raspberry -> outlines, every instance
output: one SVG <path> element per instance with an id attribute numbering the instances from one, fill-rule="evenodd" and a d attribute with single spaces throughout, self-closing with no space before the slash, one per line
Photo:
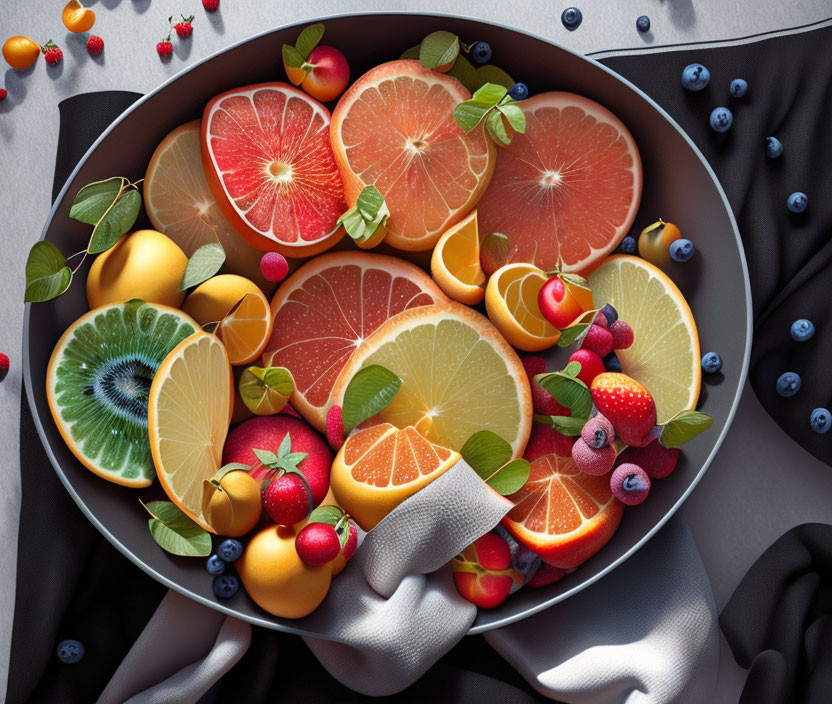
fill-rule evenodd
<path id="1" fill-rule="evenodd" d="M 610 471 L 615 463 L 616 457 L 616 453 L 614 447 L 610 444 L 597 449 L 591 447 L 581 438 L 577 438 L 572 447 L 572 457 L 580 471 L 593 476 L 600 476 L 605 474 Z"/>
<path id="2" fill-rule="evenodd" d="M 202 0 L 202 4 L 204 9 L 209 12 L 213 12 L 217 10 L 219 5 L 219 0 Z"/>
<path id="3" fill-rule="evenodd" d="M 52 40 L 49 40 L 42 48 L 46 62 L 52 65 L 58 64 L 62 60 L 63 54 L 61 50 L 56 46 Z"/>
<path id="4" fill-rule="evenodd" d="M 280 282 L 285 278 L 288 272 L 288 263 L 286 259 L 282 254 L 275 252 L 267 252 L 262 257 L 260 263 L 260 268 L 263 275 L 268 281 L 275 282 Z"/>
<path id="5" fill-rule="evenodd" d="M 0 89 L 0 101 L 4 100 L 7 96 L 8 95 L 8 91 L 7 90 L 3 88 L 4 89 Z"/>
<path id="6" fill-rule="evenodd" d="M 594 352 L 602 358 L 609 354 L 613 348 L 613 341 L 612 334 L 607 330 L 597 325 L 591 325 L 589 328 L 582 344 L 582 349 L 587 349 Z"/>
<path id="7" fill-rule="evenodd" d="M 171 42 L 167 40 L 163 40 L 156 45 L 157 53 L 161 56 L 163 56 L 171 54 L 173 47 Z"/>
<path id="8" fill-rule="evenodd" d="M 634 343 L 634 334 L 632 329 L 625 321 L 618 320 L 609 326 L 609 332 L 611 332 L 613 344 L 612 343 L 613 350 L 621 350 L 629 348 Z"/>
<path id="9" fill-rule="evenodd" d="M 102 38 L 93 34 L 89 38 L 86 45 L 87 51 L 92 55 L 97 55 L 102 51 L 104 47 L 104 43 Z"/>
<path id="10" fill-rule="evenodd" d="M 176 23 L 173 27 L 179 38 L 185 38 L 191 35 L 193 30 L 191 22 L 192 22 L 195 16 L 190 16 L 186 17 L 182 14 L 180 22 Z"/>
<path id="11" fill-rule="evenodd" d="M 327 440 L 332 448 L 337 451 L 344 442 L 345 437 L 342 412 L 342 407 L 335 405 L 329 408 L 326 418 L 326 432 Z"/>
<path id="12" fill-rule="evenodd" d="M 10 364 L 8 356 L 4 353 L 0 353 L 0 381 L 2 381 L 6 376 L 8 372 Z M 4 88 L 2 92 L 6 92 Z"/>

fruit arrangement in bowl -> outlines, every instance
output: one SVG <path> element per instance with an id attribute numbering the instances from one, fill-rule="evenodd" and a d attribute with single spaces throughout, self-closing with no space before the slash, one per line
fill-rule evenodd
<path id="1" fill-rule="evenodd" d="M 641 208 L 643 171 L 639 147 L 627 126 L 610 109 L 573 91 L 532 91 L 489 61 L 499 56 L 475 37 L 434 29 L 416 46 L 351 78 L 350 51 L 323 44 L 324 26 L 315 23 L 281 47 L 283 69 L 268 80 L 231 88 L 206 101 L 200 118 L 184 122 L 158 142 L 141 182 L 106 173 L 75 191 L 68 216 L 92 227 L 85 250 L 68 258 L 49 240 L 35 244 L 27 264 L 27 301 L 42 302 L 61 296 L 84 272 L 88 310 L 66 328 L 49 357 L 44 388 L 54 425 L 79 463 L 134 501 L 118 505 L 148 518 L 144 539 L 179 563 L 198 563 L 217 600 L 249 598 L 261 609 L 284 620 L 314 612 L 360 545 L 363 534 L 461 460 L 513 505 L 499 526 L 464 549 L 451 563 L 458 592 L 482 609 L 496 608 L 518 590 L 553 585 L 603 551 L 633 507 L 649 502 L 658 481 L 674 473 L 682 445 L 710 427 L 713 419 L 698 409 L 701 384 L 699 333 L 691 310 L 674 277 L 697 262 L 693 234 L 660 219 L 638 236 L 638 256 L 619 252 Z"/>

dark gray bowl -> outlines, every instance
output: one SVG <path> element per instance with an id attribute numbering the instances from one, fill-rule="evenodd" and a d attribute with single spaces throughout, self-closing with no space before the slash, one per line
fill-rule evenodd
<path id="1" fill-rule="evenodd" d="M 697 245 L 697 258 L 673 274 L 694 309 L 703 348 L 719 350 L 725 361 L 723 379 L 703 387 L 703 409 L 715 417 L 713 428 L 685 446 L 682 460 L 671 477 L 656 484 L 648 502 L 635 509 L 628 509 L 618 533 L 600 553 L 556 585 L 540 590 L 523 589 L 496 610 L 481 611 L 470 633 L 477 633 L 516 621 L 569 597 L 604 576 L 640 548 L 683 503 L 710 464 L 732 420 L 746 376 L 751 340 L 751 299 L 746 265 L 734 218 L 718 180 L 694 144 L 662 109 L 633 85 L 597 63 L 544 40 L 512 29 L 461 18 L 412 14 L 345 15 L 326 19 L 327 40 L 348 55 L 355 78 L 376 63 L 395 58 L 430 32 L 442 27 L 470 40 L 488 40 L 501 67 L 528 84 L 531 91 L 566 90 L 584 94 L 609 108 L 623 120 L 637 141 L 643 162 L 645 191 L 633 231 L 638 231 L 661 214 L 669 215 Z M 203 561 L 169 556 L 148 536 L 147 517 L 136 499 L 162 498 L 158 487 L 136 492 L 101 480 L 83 467 L 63 443 L 49 411 L 43 383 L 50 353 L 61 332 L 87 309 L 82 273 L 68 293 L 51 303 L 27 305 L 24 326 L 25 383 L 38 432 L 55 469 L 70 494 L 93 523 L 126 556 L 163 584 L 211 607 L 262 626 L 308 635 L 302 622 L 275 618 L 257 607 L 242 591 L 233 599 L 219 603 L 214 597 Z M 73 194 L 84 184 L 117 174 L 140 178 L 156 145 L 175 126 L 200 116 L 205 103 L 218 93 L 237 86 L 282 78 L 281 44 L 293 41 L 299 29 L 293 26 L 267 32 L 229 48 L 192 66 L 137 102 L 111 125 L 77 165 L 54 205 L 42 236 L 67 253 L 85 248 L 90 228 L 67 218 Z"/>

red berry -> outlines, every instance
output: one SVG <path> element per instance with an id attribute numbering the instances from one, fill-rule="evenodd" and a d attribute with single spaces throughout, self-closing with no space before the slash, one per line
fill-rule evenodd
<path id="1" fill-rule="evenodd" d="M 507 569 L 511 566 L 511 552 L 508 543 L 501 537 L 495 533 L 487 533 L 477 539 L 473 544 L 474 551 L 478 562 L 482 567 L 488 570 L 497 571 Z"/>
<path id="2" fill-rule="evenodd" d="M 288 272 L 288 263 L 284 255 L 277 252 L 267 252 L 262 257 L 260 263 L 260 268 L 263 275 L 268 281 L 275 282 L 280 282 L 285 278 Z"/>
<path id="3" fill-rule="evenodd" d="M 195 18 L 192 16 L 185 17 L 187 16 L 182 15 L 179 22 L 176 23 L 173 27 L 179 38 L 184 38 L 189 37 L 193 30 L 191 22 Z"/>
<path id="4" fill-rule="evenodd" d="M 345 436 L 343 422 L 342 407 L 335 405 L 328 410 L 326 418 L 326 431 L 327 441 L 334 450 L 338 450 L 344 442 Z"/>
<path id="5" fill-rule="evenodd" d="M 670 475 L 677 464 L 680 452 L 678 448 L 665 448 L 657 438 L 642 448 L 628 447 L 618 457 L 618 463 L 631 463 L 643 468 L 651 479 L 661 479 Z"/>
<path id="6" fill-rule="evenodd" d="M 524 355 L 521 360 L 527 375 L 531 387 L 533 404 L 535 412 L 545 415 L 558 415 L 567 416 L 571 415 L 571 409 L 563 406 L 559 403 L 538 383 L 534 381 L 534 375 L 542 374 L 547 371 L 545 362 L 541 357 L 534 355 Z"/>
<path id="7" fill-rule="evenodd" d="M 604 363 L 600 356 L 591 350 L 582 348 L 573 352 L 568 361 L 571 362 L 575 361 L 581 363 L 581 370 L 576 377 L 585 383 L 589 387 L 594 379 L 599 374 L 604 373 L 605 369 Z"/>
<path id="8" fill-rule="evenodd" d="M 538 588 L 548 586 L 562 579 L 566 576 L 567 572 L 563 569 L 541 562 L 538 568 L 526 584 L 527 587 Z"/>
<path id="9" fill-rule="evenodd" d="M 570 457 L 575 438 L 561 434 L 553 428 L 547 425 L 535 423 L 524 453 L 524 458 L 530 462 L 544 455 L 553 453 L 561 457 Z"/>
<path id="10" fill-rule="evenodd" d="M 609 354 L 613 348 L 613 340 L 611 332 L 593 323 L 588 330 L 582 344 L 582 348 L 590 350 L 594 352 L 602 358 Z"/>
<path id="11" fill-rule="evenodd" d="M 9 358 L 5 353 L 0 353 L 0 381 L 2 381 L 6 376 L 9 370 L 10 363 Z M 2 89 L 2 92 L 5 93 L 5 89 Z M 0 99 L 5 96 L 0 95 Z"/>
<path id="12" fill-rule="evenodd" d="M 598 411 L 612 423 L 617 437 L 623 442 L 632 446 L 644 446 L 653 440 L 652 431 L 656 423 L 656 410 L 655 403 L 649 391 L 637 381 L 625 374 L 613 372 L 605 372 L 594 379 L 590 389 L 593 402 Z"/>
<path id="13" fill-rule="evenodd" d="M 62 60 L 63 54 L 61 50 L 50 40 L 43 48 L 44 57 L 47 63 L 53 65 L 57 64 Z"/>
<path id="14" fill-rule="evenodd" d="M 307 524 L 296 536 L 295 545 L 298 555 L 304 563 L 313 566 L 323 565 L 334 559 L 341 550 L 341 544 L 335 528 L 330 524 L 316 522 Z"/>
<path id="15" fill-rule="evenodd" d="M 493 533 L 487 533 L 462 551 L 452 562 L 455 584 L 460 594 L 467 600 L 481 608 L 495 608 L 507 598 L 515 582 L 515 577 L 521 578 L 511 567 L 511 555 L 509 546 L 502 538 Z"/>
<path id="16" fill-rule="evenodd" d="M 632 329 L 625 321 L 618 320 L 608 327 L 613 339 L 613 350 L 621 350 L 629 348 L 634 343 L 634 334 Z"/>
<path id="17" fill-rule="evenodd" d="M 209 12 L 213 12 L 217 10 L 219 5 L 219 0 L 202 0 L 202 4 L 204 9 Z"/>
<path id="18" fill-rule="evenodd" d="M 159 42 L 156 46 L 157 53 L 161 56 L 163 56 L 171 54 L 173 47 L 171 42 L 166 40 Z"/>
<path id="19" fill-rule="evenodd" d="M 616 460 L 616 451 L 612 445 L 606 445 L 597 449 L 591 447 L 581 438 L 577 438 L 572 447 L 572 457 L 579 470 L 586 474 L 594 476 L 600 476 L 605 474 L 611 470 Z"/>
<path id="20" fill-rule="evenodd" d="M 349 522 L 349 531 L 347 540 L 342 549 L 345 560 L 349 561 L 357 549 L 358 541 L 357 525 L 350 519 Z"/>
<path id="21" fill-rule="evenodd" d="M 304 519 L 310 512 L 312 501 L 305 482 L 297 473 L 285 473 L 276 477 L 269 483 L 264 496 L 264 506 L 271 519 L 279 525 L 290 526 Z"/>
<path id="22" fill-rule="evenodd" d="M 2 88 L 1 90 L 0 88 L 0 101 L 4 100 L 7 96 L 8 95 L 8 91 L 6 89 Z"/>
<path id="23" fill-rule="evenodd" d="M 610 477 L 610 485 L 612 493 L 618 500 L 627 505 L 636 505 L 642 503 L 647 497 L 651 488 L 650 478 L 642 468 L 634 464 L 626 463 L 618 465 Z"/>
<path id="24" fill-rule="evenodd" d="M 104 47 L 104 43 L 102 38 L 93 34 L 89 38 L 86 45 L 87 51 L 92 55 L 97 55 L 102 51 Z"/>

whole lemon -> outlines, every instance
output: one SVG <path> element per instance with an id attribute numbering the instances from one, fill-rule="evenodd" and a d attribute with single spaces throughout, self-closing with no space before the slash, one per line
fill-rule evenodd
<path id="1" fill-rule="evenodd" d="M 238 537 L 244 535 L 253 529 L 259 521 L 262 509 L 260 484 L 244 470 L 234 470 L 224 475 L 219 483 L 220 487 L 215 489 L 207 495 L 203 513 L 209 526 L 219 535 L 230 537 Z"/>
<path id="2" fill-rule="evenodd" d="M 184 291 L 179 290 L 188 260 L 183 251 L 169 238 L 155 230 L 140 230 L 122 236 L 112 248 L 98 255 L 91 266 L 87 281 L 87 298 L 91 309 L 105 304 L 121 302 L 136 298 L 144 301 L 176 307 L 180 306 L 184 298 Z"/>
<path id="3" fill-rule="evenodd" d="M 201 325 L 220 321 L 239 300 L 249 293 L 260 293 L 260 290 L 255 283 L 244 277 L 233 274 L 223 274 L 212 277 L 195 288 L 182 306 L 182 310 L 192 317 Z"/>
<path id="4" fill-rule="evenodd" d="M 296 530 L 292 527 L 272 525 L 255 534 L 248 544 L 241 558 L 235 562 L 235 566 L 246 591 L 259 606 L 271 614 L 285 618 L 301 618 L 313 612 L 322 602 L 328 592 L 331 580 L 331 569 L 329 565 L 311 566 L 304 563 L 298 555 L 295 546 Z"/>

